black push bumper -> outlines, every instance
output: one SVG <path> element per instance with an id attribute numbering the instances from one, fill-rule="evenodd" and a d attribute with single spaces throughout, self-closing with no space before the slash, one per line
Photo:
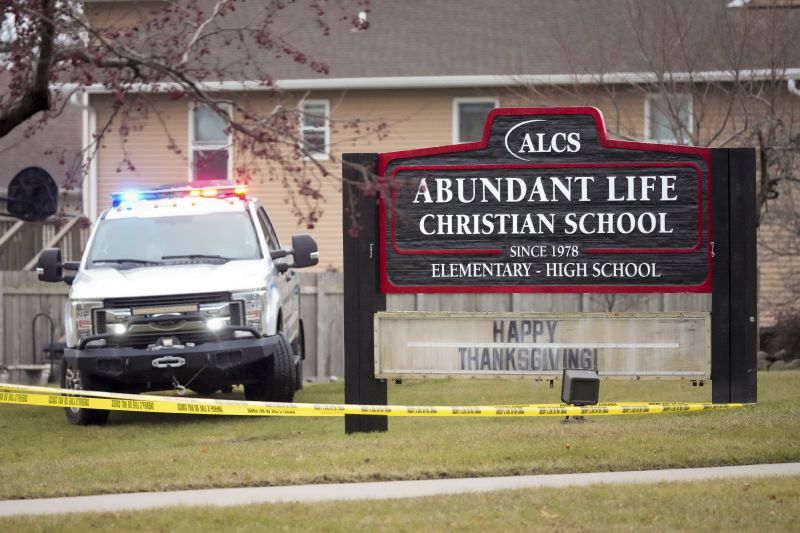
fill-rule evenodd
<path id="1" fill-rule="evenodd" d="M 284 350 L 288 349 L 288 344 L 283 334 L 266 337 L 208 342 L 195 346 L 178 348 L 146 349 L 105 347 L 78 349 L 66 348 L 64 352 L 65 364 L 89 374 L 96 380 L 101 380 L 116 385 L 115 389 L 139 392 L 172 388 L 174 380 L 195 390 L 213 390 L 235 384 L 257 381 L 259 372 L 253 372 L 253 366 L 272 357 L 282 342 Z"/>

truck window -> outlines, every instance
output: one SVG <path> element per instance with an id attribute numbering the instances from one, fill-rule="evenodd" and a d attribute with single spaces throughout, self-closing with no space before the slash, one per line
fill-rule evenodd
<path id="1" fill-rule="evenodd" d="M 280 244 L 273 227 L 263 207 L 258 209 L 258 221 L 267 240 L 268 248 L 271 250 L 276 250 L 280 248 Z"/>
<path id="2" fill-rule="evenodd" d="M 93 262 L 98 261 L 97 266 L 109 266 L 98 262 L 104 260 L 127 259 L 158 262 L 169 256 L 202 255 L 219 256 L 228 260 L 247 259 L 258 259 L 262 257 L 253 225 L 245 212 L 237 213 L 218 213 L 141 218 L 137 217 L 105 220 L 99 225 L 87 258 L 87 267 L 92 268 Z"/>

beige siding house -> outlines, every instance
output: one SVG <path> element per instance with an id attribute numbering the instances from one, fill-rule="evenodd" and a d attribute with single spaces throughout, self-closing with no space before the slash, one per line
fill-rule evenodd
<path id="1" fill-rule="evenodd" d="M 309 143 L 319 147 L 318 157 L 336 176 L 342 152 L 383 152 L 469 141 L 480 135 L 484 116 L 492 107 L 592 105 L 600 108 L 613 137 L 673 143 L 712 138 L 715 145 L 736 132 L 746 120 L 740 109 L 728 109 L 729 97 L 740 77 L 765 77 L 756 53 L 733 67 L 725 62 L 725 45 L 712 26 L 748 7 L 734 7 L 721 0 L 681 2 L 693 22 L 683 43 L 693 53 L 662 67 L 677 75 L 669 94 L 653 91 L 661 79 L 638 37 L 631 30 L 630 2 L 611 0 L 604 2 L 556 1 L 405 1 L 373 0 L 368 15 L 369 29 L 359 32 L 332 29 L 331 36 L 322 37 L 300 7 L 287 9 L 283 16 L 296 37 L 331 67 L 328 76 L 314 74 L 296 63 L 275 61 L 270 70 L 283 90 L 282 103 L 325 118 L 324 123 L 297 124 Z M 198 177 L 190 161 L 208 149 L 226 152 L 208 163 L 210 175 L 231 179 L 238 155 L 211 120 L 185 101 L 164 97 L 159 103 L 160 120 L 150 117 L 124 138 L 110 130 L 83 184 L 85 211 L 92 220 L 109 205 L 111 191 L 182 182 Z M 321 247 L 320 268 L 342 269 L 342 215 L 340 182 L 330 178 L 324 184 L 323 216 L 312 232 Z M 264 162 L 249 176 L 251 193 L 265 203 L 281 236 L 305 231 L 288 205 L 295 191 L 285 190 Z M 783 300 L 799 271 L 797 259 L 777 256 L 772 246 L 760 248 L 762 321 L 770 322 L 776 301 Z M 781 67 L 777 105 L 787 120 L 800 127 L 800 94 L 790 80 L 800 78 L 800 52 L 793 50 Z M 99 25 L 128 25 L 148 14 L 133 2 L 90 2 L 89 16 Z M 238 79 L 207 86 L 222 97 L 267 110 L 276 102 L 263 92 L 246 89 Z M 84 139 L 111 119 L 111 97 L 100 88 L 92 88 L 87 97 L 89 112 L 84 123 Z M 383 121 L 388 127 L 382 135 L 357 138 L 335 126 L 353 119 Z M 663 109 L 665 96 L 675 105 L 687 132 L 674 134 Z M 781 221 L 767 218 L 761 229 L 761 241 L 774 243 Z M 653 12 L 642 15 L 648 24 L 670 24 L 660 19 L 661 2 L 638 2 Z M 779 16 L 800 28 L 800 10 L 786 9 Z M 168 148 L 170 137 L 182 149 L 180 154 Z"/>

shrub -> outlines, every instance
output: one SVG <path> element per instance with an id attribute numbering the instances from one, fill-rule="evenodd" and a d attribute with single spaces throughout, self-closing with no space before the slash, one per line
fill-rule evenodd
<path id="1" fill-rule="evenodd" d="M 780 350 L 785 350 L 796 357 L 800 357 L 800 313 L 793 312 L 779 315 L 775 326 L 773 330 L 774 333 L 770 339 L 767 346 L 769 352 L 774 353 Z"/>

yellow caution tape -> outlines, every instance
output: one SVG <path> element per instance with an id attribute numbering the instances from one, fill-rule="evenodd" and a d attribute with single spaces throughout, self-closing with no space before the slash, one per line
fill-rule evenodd
<path id="1" fill-rule="evenodd" d="M 590 406 L 572 406 L 561 404 L 537 404 L 494 406 L 413 406 L 293 403 L 263 402 L 125 394 L 94 391 L 84 391 L 6 384 L 0 384 L 0 403 L 54 407 L 70 407 L 109 410 L 159 413 L 240 416 L 319 416 L 368 415 L 398 416 L 498 417 L 584 416 L 663 413 L 720 410 L 744 407 L 741 403 L 722 404 L 677 402 L 650 402 L 606 403 Z"/>

